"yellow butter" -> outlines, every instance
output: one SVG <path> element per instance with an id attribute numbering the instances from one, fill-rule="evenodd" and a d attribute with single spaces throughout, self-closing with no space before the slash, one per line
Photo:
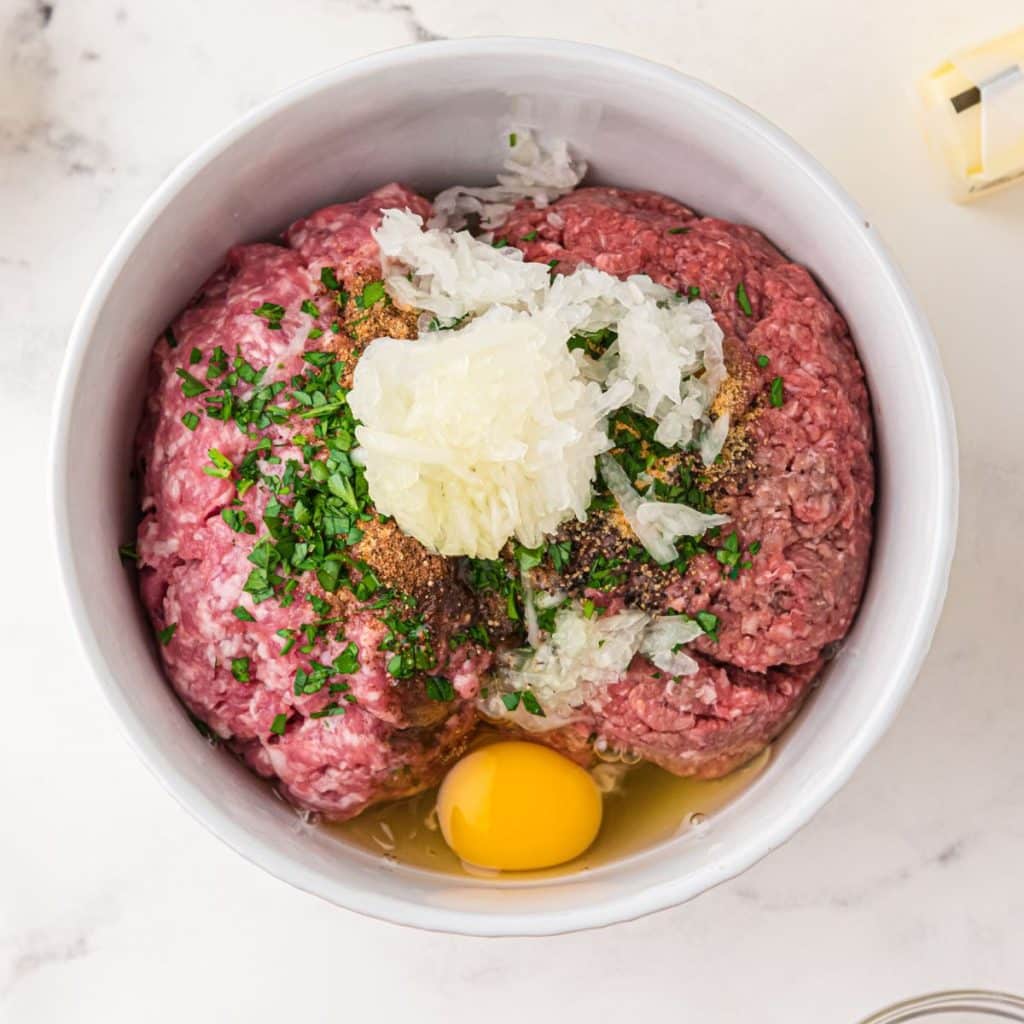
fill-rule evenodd
<path id="1" fill-rule="evenodd" d="M 1023 28 L 974 48 L 961 51 L 939 65 L 918 82 L 918 90 L 927 135 L 932 146 L 946 167 L 954 198 L 964 202 L 1018 181 L 1024 181 L 1024 32 Z"/>

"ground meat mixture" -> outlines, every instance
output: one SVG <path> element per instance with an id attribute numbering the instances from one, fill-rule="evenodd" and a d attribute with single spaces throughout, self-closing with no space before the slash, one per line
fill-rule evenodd
<path id="1" fill-rule="evenodd" d="M 232 477 L 208 472 L 212 450 L 237 467 L 253 443 L 233 422 L 192 414 L 197 402 L 185 376 L 227 353 L 284 381 L 308 370 L 306 354 L 327 349 L 346 361 L 340 383 L 347 387 L 361 350 L 376 336 L 416 338 L 418 313 L 386 302 L 363 309 L 339 300 L 380 278 L 379 252 L 371 234 L 384 208 L 407 208 L 427 218 L 431 204 L 400 186 L 391 184 L 355 202 L 330 206 L 292 225 L 281 244 L 239 245 L 154 347 L 147 402 L 137 442 L 142 494 L 138 546 L 143 601 L 159 634 L 167 675 L 190 712 L 298 805 L 340 821 L 375 803 L 435 785 L 479 723 L 474 704 L 493 656 L 479 632 L 496 642 L 522 643 L 521 626 L 505 614 L 505 597 L 475 591 L 464 563 L 430 554 L 387 519 L 368 514 L 351 549 L 357 580 L 370 573 L 384 589 L 408 595 L 429 638 L 431 668 L 396 677 L 391 670 L 394 628 L 385 605 L 353 591 L 329 592 L 307 573 L 288 602 L 255 599 L 244 590 L 271 496 L 257 485 L 240 494 Z M 620 514 L 607 508 L 562 528 L 575 556 L 557 585 L 601 605 L 714 614 L 718 634 L 695 641 L 699 672 L 673 682 L 638 655 L 621 681 L 595 691 L 569 725 L 531 734 L 584 762 L 618 753 L 648 759 L 678 774 L 721 775 L 756 754 L 782 730 L 800 707 L 831 645 L 845 635 L 857 607 L 869 558 L 873 488 L 871 425 L 865 381 L 844 322 L 804 268 L 791 263 L 754 229 L 708 218 L 656 194 L 587 187 L 541 210 L 523 204 L 495 234 L 563 273 L 584 262 L 616 275 L 638 274 L 708 301 L 724 333 L 729 377 L 712 412 L 730 414 L 732 426 L 722 459 L 708 470 L 691 466 L 710 508 L 729 515 L 747 568 L 725 572 L 713 539 L 696 551 L 682 571 L 635 557 L 636 543 Z M 292 425 L 273 422 L 262 430 L 281 466 L 305 456 Z M 593 588 L 587 568 L 598 558 L 613 558 L 620 568 L 611 585 Z M 318 689 L 296 685 L 312 661 L 341 667 Z M 303 650 L 311 603 L 330 626 Z M 282 310 L 262 318 L 252 313 L 265 303 Z M 316 318 L 302 311 L 309 301 L 322 313 Z"/>
<path id="2" fill-rule="evenodd" d="M 339 820 L 353 816 L 373 802 L 412 793 L 435 783 L 463 748 L 476 724 L 473 702 L 491 653 L 450 642 L 472 617 L 469 594 L 454 578 L 454 568 L 397 534 L 395 526 L 370 519 L 353 553 L 377 574 L 382 584 L 413 594 L 430 630 L 435 665 L 430 674 L 451 684 L 451 700 L 430 700 L 422 671 L 401 680 L 388 673 L 386 610 L 348 594 L 328 595 L 309 573 L 287 607 L 272 599 L 258 603 L 242 590 L 252 569 L 253 536 L 232 529 L 221 514 L 227 509 L 258 525 L 266 512 L 268 491 L 252 486 L 239 500 L 234 480 L 206 474 L 213 448 L 237 466 L 253 442 L 232 423 L 202 415 L 191 430 L 182 421 L 197 405 L 184 393 L 179 370 L 201 372 L 217 348 L 286 379 L 307 369 L 303 353 L 328 348 L 353 364 L 361 346 L 379 334 L 414 337 L 416 316 L 382 304 L 368 313 L 350 306 L 337 320 L 337 333 L 300 311 L 306 299 L 327 310 L 332 300 L 320 274 L 328 266 L 352 295 L 380 273 L 372 233 L 383 208 L 395 206 L 429 214 L 429 203 L 399 186 L 387 186 L 357 202 L 329 207 L 298 223 L 285 234 L 288 247 L 264 244 L 238 246 L 154 348 L 147 402 L 138 439 L 143 515 L 138 534 L 142 597 L 157 629 L 174 631 L 160 648 L 170 680 L 190 711 L 263 775 L 276 777 L 284 794 L 300 805 Z M 296 672 L 308 670 L 311 659 L 329 666 L 354 643 L 359 665 L 330 681 L 345 680 L 346 713 L 315 717 L 337 702 L 327 684 L 312 693 L 296 693 Z M 302 651 L 302 629 L 311 619 L 309 595 L 328 602 L 338 626 L 318 638 L 315 652 Z M 294 444 L 294 428 L 273 424 L 264 431 L 282 462 L 303 457 Z M 266 302 L 286 309 L 276 330 L 252 312 Z M 299 641 L 287 650 L 288 633 Z"/>
<path id="3" fill-rule="evenodd" d="M 716 510 L 730 516 L 743 553 L 758 545 L 748 568 L 731 577 L 712 550 L 696 555 L 682 575 L 640 564 L 631 565 L 621 586 L 590 597 L 603 601 L 616 596 L 643 607 L 714 613 L 718 618 L 717 640 L 705 636 L 694 643 L 702 655 L 701 671 L 672 696 L 663 680 L 652 683 L 649 666 L 638 659 L 622 682 L 593 697 L 572 729 L 536 735 L 568 750 L 592 749 L 594 743 L 652 760 L 679 774 L 719 775 L 742 763 L 777 735 L 797 710 L 821 664 L 822 654 L 847 633 L 860 599 L 870 555 L 873 492 L 872 427 L 865 380 L 845 322 L 805 269 L 788 261 L 757 230 L 701 216 L 666 197 L 611 188 L 582 188 L 543 211 L 519 208 L 496 234 L 511 239 L 536 238 L 518 242 L 532 261 L 558 260 L 558 271 L 586 262 L 615 275 L 642 273 L 671 288 L 700 295 L 710 305 L 723 332 L 730 378 L 719 397 L 719 410 L 731 413 L 730 440 L 721 460 L 727 469 L 712 468 L 705 480 Z M 621 542 L 599 536 L 609 527 L 599 519 L 592 525 L 572 524 L 567 531 L 594 553 L 621 551 Z"/>

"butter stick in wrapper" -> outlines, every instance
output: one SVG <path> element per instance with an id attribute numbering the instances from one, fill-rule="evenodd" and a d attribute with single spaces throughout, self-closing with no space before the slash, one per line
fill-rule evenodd
<path id="1" fill-rule="evenodd" d="M 945 165 L 953 197 L 959 201 L 969 201 L 1016 182 L 1024 182 L 1024 33 L 1023 29 L 955 54 L 919 81 L 918 92 L 930 144 Z"/>

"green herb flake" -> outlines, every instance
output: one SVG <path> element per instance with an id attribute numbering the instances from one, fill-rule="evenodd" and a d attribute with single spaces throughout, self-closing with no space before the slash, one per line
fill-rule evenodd
<path id="1" fill-rule="evenodd" d="M 285 307 L 278 304 L 268 302 L 264 302 L 260 306 L 255 308 L 253 312 L 256 316 L 266 320 L 268 328 L 277 330 L 281 328 L 281 322 L 285 314 Z"/>
<path id="2" fill-rule="evenodd" d="M 533 549 L 526 548 L 520 545 L 516 545 L 516 556 L 520 569 L 525 572 L 530 570 L 540 565 L 543 560 L 545 551 L 543 546 Z"/>
<path id="3" fill-rule="evenodd" d="M 218 738 L 216 734 L 212 731 L 208 725 L 190 713 L 188 717 L 197 731 L 204 739 L 213 744 L 217 742 Z"/>
<path id="4" fill-rule="evenodd" d="M 753 316 L 753 309 L 743 281 L 741 281 L 736 288 L 735 294 L 737 302 L 743 314 L 749 317 Z"/>
<path id="5" fill-rule="evenodd" d="M 493 241 L 492 246 L 496 249 L 501 249 L 507 247 L 509 244 L 508 240 L 504 238 L 500 238 Z"/>
<path id="6" fill-rule="evenodd" d="M 233 614 L 238 620 L 248 622 L 253 622 L 256 620 L 249 611 L 243 606 L 239 605 L 233 609 Z"/>
<path id="7" fill-rule="evenodd" d="M 118 554 L 122 560 L 139 563 L 140 557 L 134 544 L 126 544 L 118 547 Z"/>
<path id="8" fill-rule="evenodd" d="M 231 671 L 234 678 L 241 683 L 250 683 L 250 662 L 248 657 L 238 657 L 231 660 Z"/>
<path id="9" fill-rule="evenodd" d="M 316 712 L 313 712 L 309 717 L 313 719 L 319 719 L 344 715 L 347 709 L 341 705 L 330 705 Z"/>
<path id="10" fill-rule="evenodd" d="M 189 411 L 184 414 L 181 418 L 181 422 L 188 430 L 193 431 L 196 429 L 200 421 L 199 417 L 196 413 Z"/>
<path id="11" fill-rule="evenodd" d="M 300 308 L 302 312 L 307 314 L 315 318 L 320 316 L 320 310 L 313 301 L 309 299 L 305 299 L 301 304 Z"/>
<path id="12" fill-rule="evenodd" d="M 553 259 L 549 261 L 548 260 L 547 265 L 552 273 L 561 261 L 557 259 Z"/>
<path id="13" fill-rule="evenodd" d="M 717 630 L 719 623 L 719 619 L 717 615 L 707 611 L 699 611 L 695 617 L 697 623 L 701 628 L 714 642 L 718 642 Z"/>
<path id="14" fill-rule="evenodd" d="M 212 465 L 203 467 L 203 472 L 212 477 L 223 479 L 227 479 L 231 474 L 234 468 L 234 464 L 216 448 L 210 448 L 207 453 Z"/>
<path id="15" fill-rule="evenodd" d="M 514 711 L 519 706 L 521 695 L 519 692 L 508 693 L 502 694 L 501 699 L 503 704 L 508 711 Z"/>
<path id="16" fill-rule="evenodd" d="M 287 722 L 287 718 L 286 714 L 277 714 L 274 719 L 270 727 L 270 733 L 280 736 L 284 734 Z"/>
<path id="17" fill-rule="evenodd" d="M 179 343 L 171 327 L 168 327 L 164 334 L 164 338 L 170 349 L 174 349 L 177 348 Z"/>
<path id="18" fill-rule="evenodd" d="M 227 507 L 221 510 L 221 516 L 224 522 L 236 533 L 243 533 L 251 535 L 255 534 L 256 530 L 255 524 L 250 521 L 243 510 L 233 507 Z"/>
<path id="19" fill-rule="evenodd" d="M 431 700 L 437 702 L 447 702 L 453 700 L 455 696 L 455 691 L 451 682 L 443 677 L 437 676 L 428 676 L 425 684 L 427 696 Z"/>
<path id="20" fill-rule="evenodd" d="M 358 647 L 354 642 L 350 642 L 344 651 L 334 659 L 332 663 L 335 670 L 338 674 L 345 675 L 349 675 L 357 672 L 359 668 Z"/>
<path id="21" fill-rule="evenodd" d="M 687 233 L 691 230 L 689 227 L 681 226 L 669 229 L 667 233 L 670 235 L 679 235 Z"/>
<path id="22" fill-rule="evenodd" d="M 161 645 L 166 647 L 174 636 L 177 629 L 177 623 L 172 623 L 158 632 L 158 638 Z"/>
<path id="23" fill-rule="evenodd" d="M 759 354 L 756 358 L 757 365 L 762 368 L 764 368 L 768 366 L 770 362 L 770 358 L 765 354 Z"/>
<path id="24" fill-rule="evenodd" d="M 532 715 L 540 717 L 547 717 L 535 695 L 529 690 L 524 690 L 521 696 L 523 707 Z"/>
<path id="25" fill-rule="evenodd" d="M 783 406 L 785 399 L 784 384 L 782 376 L 776 376 L 772 381 L 770 387 L 770 403 L 773 407 L 780 408 Z"/>
<path id="26" fill-rule="evenodd" d="M 357 307 L 361 309 L 369 309 L 378 303 L 386 299 L 387 295 L 383 281 L 378 280 L 368 282 L 362 290 L 361 294 L 357 296 L 355 302 Z"/>
<path id="27" fill-rule="evenodd" d="M 547 553 L 554 569 L 557 573 L 561 574 L 568 565 L 571 557 L 572 547 L 571 540 L 556 542 L 549 542 L 547 549 Z"/>
<path id="28" fill-rule="evenodd" d="M 317 328 L 313 328 L 307 333 L 307 338 L 314 340 L 320 338 L 324 333 L 323 329 Z"/>
<path id="29" fill-rule="evenodd" d="M 185 398 L 191 398 L 196 397 L 208 391 L 207 387 L 186 370 L 178 368 L 175 371 L 182 381 L 182 392 Z"/>
<path id="30" fill-rule="evenodd" d="M 202 351 L 197 347 L 193 347 L 190 352 L 189 357 L 189 365 L 195 365 L 201 361 L 202 357 Z"/>
<path id="31" fill-rule="evenodd" d="M 521 241 L 527 242 L 531 242 L 535 241 L 538 237 L 538 231 L 535 229 L 529 232 L 521 237 Z"/>
<path id="32" fill-rule="evenodd" d="M 510 148 L 514 148 L 517 144 L 517 133 L 513 132 L 509 134 L 508 140 Z"/>
<path id="33" fill-rule="evenodd" d="M 321 282 L 330 290 L 337 291 L 341 291 L 341 285 L 337 278 L 335 270 L 329 267 L 324 267 L 321 271 L 320 278 Z"/>

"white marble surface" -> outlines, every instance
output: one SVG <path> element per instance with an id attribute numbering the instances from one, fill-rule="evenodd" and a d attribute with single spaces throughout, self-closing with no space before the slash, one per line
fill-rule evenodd
<path id="1" fill-rule="evenodd" d="M 1021 16 L 1020 0 L 858 0 L 857 4 L 801 0 L 599 0 L 410 0 L 122 0 L 0 0 L 0 395 L 4 587 L 0 588 L 0 628 L 5 656 L 0 761 L 5 817 L 0 844 L 0 1021 L 393 1020 L 406 1011 L 428 1020 L 554 1021 L 659 1020 L 847 1022 L 898 997 L 940 987 L 978 985 L 1024 989 L 1024 757 L 1024 681 L 1017 652 L 1024 609 L 1020 576 L 1024 552 L 1023 262 L 1024 186 L 966 210 L 949 204 L 936 187 L 909 108 L 908 87 L 914 71 L 967 40 L 1011 27 Z M 955 397 L 961 430 L 963 491 L 960 547 L 945 615 L 918 687 L 889 735 L 840 796 L 793 841 L 741 878 L 682 908 L 614 929 L 553 939 L 484 941 L 421 934 L 359 918 L 289 889 L 237 857 L 177 807 L 131 753 L 82 664 L 57 588 L 44 504 L 51 391 L 73 314 L 98 261 L 142 200 L 185 153 L 252 105 L 303 76 L 369 51 L 433 37 L 488 33 L 547 34 L 620 46 L 700 75 L 762 111 L 808 147 L 845 183 L 889 240 L 934 323 Z"/>

